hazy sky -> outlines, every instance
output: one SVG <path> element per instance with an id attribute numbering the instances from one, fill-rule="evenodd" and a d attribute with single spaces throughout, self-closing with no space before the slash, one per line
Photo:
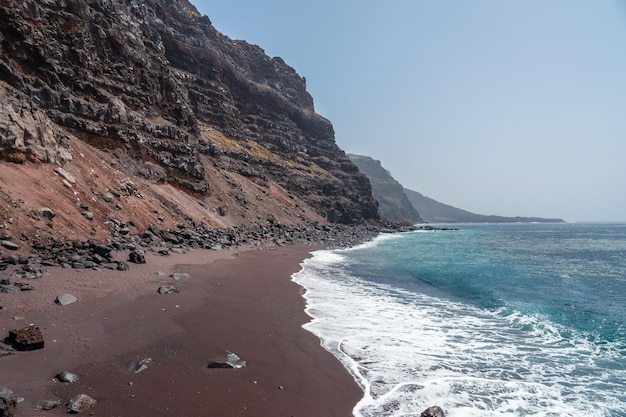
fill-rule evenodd
<path id="1" fill-rule="evenodd" d="M 334 124 L 337 144 L 347 152 L 362 154 L 380 160 L 399 182 L 436 200 L 481 214 L 560 217 L 568 221 L 626 221 L 626 0 L 391 0 L 387 1 L 355 0 L 240 0 L 220 1 L 192 0 L 201 12 L 209 16 L 215 27 L 227 36 L 261 46 L 269 56 L 279 56 L 305 78 L 317 110 Z"/>

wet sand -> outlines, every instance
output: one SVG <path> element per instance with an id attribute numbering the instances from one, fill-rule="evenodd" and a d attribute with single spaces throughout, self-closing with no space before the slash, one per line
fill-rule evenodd
<path id="1" fill-rule="evenodd" d="M 8 336 L 9 329 L 23 327 L 31 323 L 40 325 L 47 345 L 44 349 L 0 357 L 0 388 L 6 387 L 25 399 L 17 407 L 16 416 L 66 415 L 66 406 L 50 411 L 38 411 L 35 406 L 42 400 L 59 400 L 63 403 L 81 392 L 96 399 L 97 404 L 82 414 L 108 417 L 176 415 L 199 416 L 292 416 L 349 417 L 362 392 L 354 380 L 336 358 L 321 347 L 319 339 L 300 327 L 310 319 L 304 312 L 302 289 L 290 279 L 313 248 L 309 246 L 286 246 L 272 249 L 216 252 L 200 250 L 169 257 L 148 254 L 144 265 L 131 264 L 130 271 L 79 271 L 50 268 L 44 277 L 30 282 L 37 287 L 36 291 L 0 295 L 0 301 L 5 307 L 0 313 L 1 336 Z M 224 361 L 228 352 L 236 353 L 247 365 L 238 369 L 211 369 L 206 366 L 213 361 Z M 79 302 L 61 307 L 53 303 L 55 297 L 66 292 L 82 298 Z M 57 382 L 53 376 L 64 370 L 77 374 L 81 379 L 75 384 Z M 156 290 L 160 284 L 176 285 L 181 292 L 172 294 L 158 294 Z M 147 368 L 137 374 L 128 366 L 149 358 Z M 189 278 L 176 281 L 168 275 L 174 272 L 189 272 Z"/>

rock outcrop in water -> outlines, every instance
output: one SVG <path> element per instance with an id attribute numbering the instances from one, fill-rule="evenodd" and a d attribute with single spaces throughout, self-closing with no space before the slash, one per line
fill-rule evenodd
<path id="1" fill-rule="evenodd" d="M 269 215 L 286 224 L 321 222 L 356 224 L 379 221 L 369 182 L 336 144 L 331 123 L 316 113 L 304 79 L 279 58 L 270 58 L 260 47 L 225 37 L 186 0 L 0 0 L 0 155 L 1 161 L 0 194 L 6 208 L 3 227 L 17 235 L 85 235 L 106 236 L 111 228 L 102 224 L 122 218 L 131 219 L 140 230 L 157 221 L 168 226 L 193 217 L 215 228 L 264 221 Z M 57 216 L 53 219 L 42 218 L 35 209 L 44 202 Z M 60 165 L 74 179 L 58 178 L 46 164 Z"/>

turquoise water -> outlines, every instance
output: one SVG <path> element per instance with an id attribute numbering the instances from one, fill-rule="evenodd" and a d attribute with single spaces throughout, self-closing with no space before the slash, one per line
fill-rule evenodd
<path id="1" fill-rule="evenodd" d="M 326 347 L 344 363 L 364 389 L 364 397 L 354 410 L 355 416 L 416 416 L 429 405 L 441 405 L 449 416 L 626 416 L 626 224 L 496 224 L 492 225 L 460 225 L 458 231 L 424 231 L 384 236 L 369 244 L 354 249 L 316 252 L 293 278 L 307 289 L 308 312 L 314 320 L 305 327 L 320 337 Z"/>

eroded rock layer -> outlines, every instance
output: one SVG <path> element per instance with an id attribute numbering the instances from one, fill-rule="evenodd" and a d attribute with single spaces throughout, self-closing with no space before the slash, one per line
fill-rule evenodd
<path id="1" fill-rule="evenodd" d="M 242 185 L 242 179 L 268 191 L 265 196 L 277 195 L 276 189 L 294 200 L 282 205 L 309 207 L 315 215 L 301 211 L 294 215 L 304 222 L 318 217 L 329 222 L 352 224 L 378 220 L 376 202 L 371 196 L 370 184 L 336 144 L 331 123 L 316 113 L 304 79 L 279 58 L 268 57 L 260 47 L 228 38 L 215 29 L 207 16 L 202 16 L 185 0 L 0 0 L 0 156 L 7 162 L 71 164 L 76 155 L 72 148 L 79 140 L 115 163 L 111 168 L 154 184 L 167 183 L 201 199 L 208 196 L 215 200 Z M 239 223 L 251 220 L 242 214 Z M 242 194 L 241 199 L 249 202 L 249 197 Z"/>

